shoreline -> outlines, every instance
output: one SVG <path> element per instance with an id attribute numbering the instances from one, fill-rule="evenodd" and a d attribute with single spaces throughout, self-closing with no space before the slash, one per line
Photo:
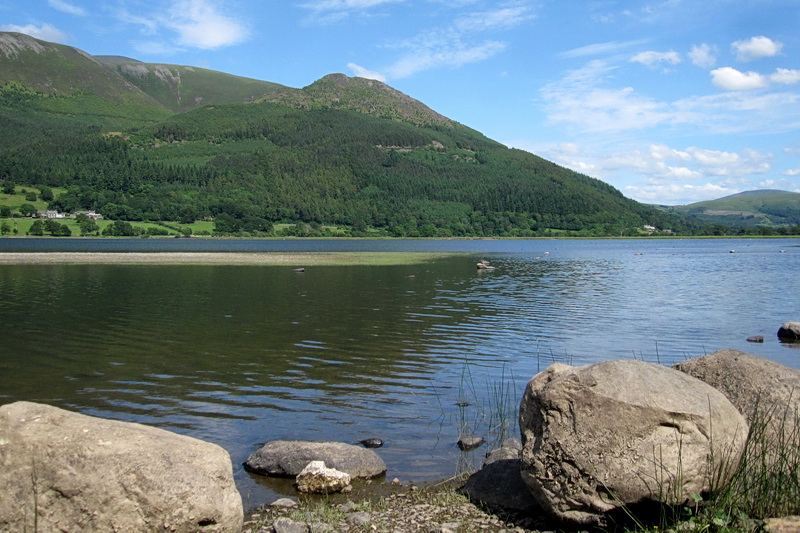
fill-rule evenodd
<path id="1" fill-rule="evenodd" d="M 386 266 L 418 264 L 453 255 L 460 255 L 455 253 L 421 252 L 0 252 L 0 265 L 88 264 L 163 265 L 239 265 L 288 266 L 298 267 L 313 266 Z"/>

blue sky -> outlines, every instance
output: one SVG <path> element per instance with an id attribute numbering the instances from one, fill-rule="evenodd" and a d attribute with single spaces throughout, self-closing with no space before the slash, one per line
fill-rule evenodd
<path id="1" fill-rule="evenodd" d="M 144 61 L 203 67 L 300 88 L 334 71 L 382 80 L 445 115 L 507 145 L 526 150 L 614 185 L 630 198 L 649 203 L 684 204 L 754 189 L 773 188 L 800 192 L 800 0 L 593 0 L 295 0 L 279 1 L 208 0 L 0 0 L 0 30 L 24 32 L 42 39 L 74 46 L 92 54 L 123 55 Z"/>

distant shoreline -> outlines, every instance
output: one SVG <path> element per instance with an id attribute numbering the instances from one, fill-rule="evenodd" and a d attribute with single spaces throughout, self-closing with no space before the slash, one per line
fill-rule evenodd
<path id="1" fill-rule="evenodd" d="M 397 265 L 417 264 L 452 255 L 459 255 L 454 253 L 408 252 L 171 252 L 0 252 L 0 264 L 100 264 L 167 265 L 192 264 L 197 265 L 282 265 L 296 267 L 314 266 Z"/>

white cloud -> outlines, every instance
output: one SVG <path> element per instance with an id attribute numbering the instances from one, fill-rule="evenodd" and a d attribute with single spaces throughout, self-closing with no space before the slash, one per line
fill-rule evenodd
<path id="1" fill-rule="evenodd" d="M 620 53 L 633 47 L 638 46 L 644 43 L 641 39 L 634 41 L 614 42 L 597 43 L 562 52 L 557 56 L 561 58 L 577 58 L 595 56 L 606 56 Z"/>
<path id="2" fill-rule="evenodd" d="M 67 2 L 63 0 L 48 0 L 48 5 L 53 8 L 59 11 L 70 14 L 80 16 L 85 16 L 86 14 L 85 9 Z"/>
<path id="3" fill-rule="evenodd" d="M 790 169 L 786 170 L 783 174 L 791 177 L 800 176 L 800 168 L 796 168 L 798 169 Z"/>
<path id="4" fill-rule="evenodd" d="M 800 82 L 800 70 L 792 69 L 791 71 L 790 69 L 778 68 L 775 73 L 770 76 L 770 80 L 777 83 L 790 84 L 794 84 Z"/>
<path id="5" fill-rule="evenodd" d="M 364 12 L 369 9 L 386 4 L 401 3 L 407 2 L 404 0 L 312 0 L 299 4 L 299 7 L 309 10 L 311 14 L 305 21 L 306 24 L 324 25 L 331 24 L 347 19 L 351 13 L 358 12 Z"/>
<path id="6" fill-rule="evenodd" d="M 242 23 L 220 12 L 217 6 L 209 0 L 182 0 L 174 5 L 169 12 L 169 18 L 164 21 L 164 25 L 178 32 L 180 44 L 201 49 L 215 49 L 240 43 L 247 37 L 248 31 Z"/>
<path id="7" fill-rule="evenodd" d="M 756 72 L 750 72 L 744 73 L 731 67 L 723 67 L 711 71 L 712 79 L 712 83 L 718 87 L 727 90 L 739 91 L 740 90 L 751 90 L 766 87 L 768 82 L 766 77 Z"/>
<path id="8" fill-rule="evenodd" d="M 646 51 L 637 54 L 630 58 L 630 62 L 637 62 L 650 67 L 663 63 L 666 63 L 674 65 L 681 62 L 681 57 L 677 52 L 673 51 L 666 52 Z"/>
<path id="9" fill-rule="evenodd" d="M 389 67 L 387 71 L 391 78 L 404 78 L 425 70 L 442 67 L 456 68 L 468 64 L 484 60 L 497 54 L 506 47 L 505 43 L 494 41 L 486 41 L 480 44 L 470 46 L 463 43 L 458 39 L 450 41 L 442 40 L 436 45 L 428 43 L 419 46 L 407 42 L 412 51 Z"/>
<path id="10" fill-rule="evenodd" d="M 539 93 L 545 103 L 549 122 L 568 124 L 583 132 L 605 132 L 634 130 L 653 127 L 664 124 L 676 124 L 685 122 L 690 119 L 678 110 L 672 109 L 670 105 L 639 94 L 632 87 L 616 88 L 604 88 L 605 83 L 616 67 L 599 60 L 593 60 L 579 69 L 570 72 L 562 79 L 544 86 Z"/>
<path id="11" fill-rule="evenodd" d="M 404 78 L 426 70 L 438 68 L 457 68 L 467 64 L 483 61 L 494 56 L 507 48 L 507 43 L 498 40 L 488 39 L 481 41 L 476 41 L 476 35 L 485 32 L 507 29 L 517 26 L 535 17 L 532 7 L 524 5 L 513 5 L 494 10 L 465 14 L 460 16 L 449 26 L 430 30 L 398 44 L 394 47 L 406 50 L 404 55 L 384 70 L 390 78 Z"/>
<path id="12" fill-rule="evenodd" d="M 739 61 L 750 61 L 765 57 L 771 57 L 777 55 L 783 47 L 782 43 L 774 41 L 767 37 L 763 36 L 753 37 L 748 40 L 736 41 L 731 45 Z"/>
<path id="13" fill-rule="evenodd" d="M 716 184 L 710 183 L 700 185 L 672 183 L 674 184 L 649 184 L 645 186 L 630 186 L 623 188 L 626 195 L 643 202 L 666 204 L 687 204 L 726 196 L 740 192 L 740 190 Z"/>
<path id="14" fill-rule="evenodd" d="M 133 43 L 137 50 L 147 53 L 171 54 L 186 48 L 215 49 L 240 43 L 246 39 L 249 33 L 245 24 L 220 11 L 220 0 L 181 0 L 172 4 L 171 8 L 164 13 L 149 15 L 132 14 L 125 10 L 120 10 L 115 14 L 120 21 L 139 26 L 144 35 L 157 37 L 146 42 Z M 164 30 L 173 31 L 176 35 L 172 38 L 160 35 Z"/>
<path id="15" fill-rule="evenodd" d="M 704 43 L 700 45 L 693 45 L 691 50 L 688 55 L 692 63 L 697 66 L 703 68 L 710 68 L 716 64 L 716 60 L 717 48 Z"/>
<path id="16" fill-rule="evenodd" d="M 59 42 L 64 43 L 67 39 L 67 35 L 63 32 L 51 24 L 44 23 L 40 26 L 29 24 L 24 26 L 11 24 L 0 25 L 0 31 L 23 33 L 35 38 L 53 42 Z"/>
<path id="17" fill-rule="evenodd" d="M 535 17 L 529 6 L 514 6 L 490 11 L 470 13 L 457 19 L 454 25 L 459 31 L 483 31 L 514 27 Z"/>
<path id="18" fill-rule="evenodd" d="M 373 79 L 378 81 L 385 82 L 387 77 L 379 73 L 365 69 L 365 68 L 351 62 L 346 66 L 352 71 L 355 76 L 369 79 Z"/>

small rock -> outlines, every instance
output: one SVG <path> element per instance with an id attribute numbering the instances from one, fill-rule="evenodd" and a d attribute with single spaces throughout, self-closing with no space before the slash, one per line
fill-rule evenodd
<path id="1" fill-rule="evenodd" d="M 305 268 L 301 267 L 297 268 L 292 269 L 292 271 L 296 273 L 301 273 L 305 272 Z"/>
<path id="2" fill-rule="evenodd" d="M 350 474 L 326 467 L 324 461 L 312 461 L 297 475 L 296 484 L 298 491 L 307 493 L 328 494 L 338 492 L 350 484 L 351 479 Z"/>
<path id="3" fill-rule="evenodd" d="M 470 451 L 476 449 L 485 443 L 484 438 L 480 437 L 462 437 L 457 443 L 458 447 L 463 451 Z"/>
<path id="4" fill-rule="evenodd" d="M 764 531 L 771 533 L 795 533 L 800 532 L 800 516 L 787 516 L 789 517 L 777 518 L 770 518 L 764 521 Z"/>
<path id="5" fill-rule="evenodd" d="M 398 479 L 400 478 L 393 478 L 391 482 L 391 485 L 400 485 L 401 483 L 402 482 Z"/>
<path id="6" fill-rule="evenodd" d="M 290 519 L 283 517 L 279 517 L 273 523 L 273 533 L 307 533 L 308 529 L 307 525 L 304 523 L 296 522 Z"/>
<path id="7" fill-rule="evenodd" d="M 763 343 L 765 338 L 761 335 L 755 335 L 757 336 L 753 336 L 746 338 L 747 342 L 756 343 Z"/>
<path id="8" fill-rule="evenodd" d="M 281 508 L 290 509 L 296 508 L 299 506 L 299 502 L 297 500 L 290 498 L 281 498 L 269 504 L 269 507 Z"/>
<path id="9" fill-rule="evenodd" d="M 347 521 L 353 525 L 358 526 L 363 526 L 367 525 L 371 522 L 372 518 L 370 513 L 364 512 L 354 512 L 356 513 L 351 513 L 346 516 Z"/>
<path id="10" fill-rule="evenodd" d="M 383 446 L 384 442 L 379 438 L 368 438 L 360 441 L 361 444 L 367 448 L 379 448 Z"/>

